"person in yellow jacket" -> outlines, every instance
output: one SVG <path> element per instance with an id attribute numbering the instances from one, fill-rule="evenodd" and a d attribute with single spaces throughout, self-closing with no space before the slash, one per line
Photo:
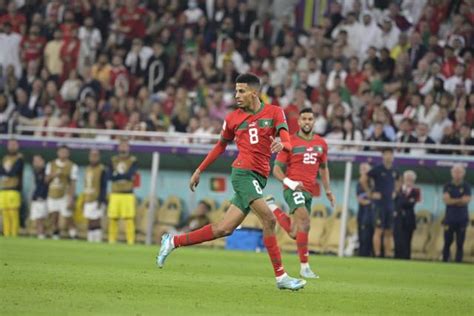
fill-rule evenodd
<path id="1" fill-rule="evenodd" d="M 60 215 L 66 219 L 66 224 L 68 229 L 69 237 L 73 239 L 75 238 L 77 234 L 72 217 L 73 213 L 72 212 L 74 205 L 74 197 L 78 175 L 78 166 L 69 159 L 70 154 L 69 149 L 66 145 L 61 145 L 57 151 L 57 159 L 50 161 L 46 167 L 46 180 L 48 187 L 47 208 L 50 215 L 52 227 L 52 239 L 59 239 L 59 217 Z"/>
<path id="2" fill-rule="evenodd" d="M 7 143 L 7 154 L 2 159 L 2 163 L 0 167 L 0 210 L 2 211 L 3 219 L 3 236 L 17 236 L 19 228 L 19 211 L 21 204 L 21 200 L 22 180 L 24 164 L 23 156 L 19 151 L 19 146 L 18 141 L 14 139 L 10 139 Z"/>
<path id="3" fill-rule="evenodd" d="M 130 155 L 130 148 L 127 140 L 121 140 L 118 146 L 119 154 L 111 158 L 109 169 L 109 179 L 112 183 L 108 206 L 108 217 L 109 221 L 108 232 L 108 237 L 109 243 L 116 243 L 118 234 L 118 223 L 121 218 L 126 222 L 126 239 L 128 244 L 134 244 L 135 240 L 135 225 L 134 221 L 136 212 L 136 202 L 133 190 L 134 185 L 133 182 L 134 177 L 137 172 L 137 161 L 135 156 Z"/>

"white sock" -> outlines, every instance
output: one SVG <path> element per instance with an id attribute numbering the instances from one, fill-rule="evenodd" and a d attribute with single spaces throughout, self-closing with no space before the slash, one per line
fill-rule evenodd
<path id="1" fill-rule="evenodd" d="M 87 235 L 87 241 L 89 242 L 93 242 L 94 240 L 94 231 L 90 230 L 88 230 Z"/>
<path id="2" fill-rule="evenodd" d="M 70 228 L 68 232 L 71 239 L 72 237 L 72 239 L 76 238 L 77 234 L 77 230 L 74 228 Z"/>
<path id="3" fill-rule="evenodd" d="M 306 263 L 301 263 L 301 269 L 311 268 L 310 267 L 310 266 L 308 262 Z"/>
<path id="4" fill-rule="evenodd" d="M 276 281 L 278 282 L 282 281 L 286 276 L 287 278 L 287 274 L 286 271 L 283 275 L 279 276 L 276 277 Z"/>
<path id="5" fill-rule="evenodd" d="M 95 232 L 95 237 L 94 241 L 99 243 L 102 242 L 102 230 L 100 229 L 96 229 Z"/>
<path id="6" fill-rule="evenodd" d="M 278 210 L 278 206 L 274 203 L 271 203 L 269 204 L 268 205 L 268 206 L 273 213 L 277 208 Z"/>

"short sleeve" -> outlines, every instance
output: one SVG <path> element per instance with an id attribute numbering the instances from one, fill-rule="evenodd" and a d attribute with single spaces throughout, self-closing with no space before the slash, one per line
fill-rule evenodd
<path id="1" fill-rule="evenodd" d="M 71 169 L 70 180 L 75 181 L 78 179 L 78 166 L 75 164 L 73 164 Z"/>
<path id="2" fill-rule="evenodd" d="M 321 163 L 322 163 L 326 164 L 327 162 L 328 147 L 326 142 L 324 140 L 323 145 L 323 152 L 321 158 Z"/>
<path id="3" fill-rule="evenodd" d="M 235 135 L 234 131 L 231 127 L 231 116 L 227 116 L 225 120 L 224 121 L 221 133 L 221 140 L 225 142 L 230 142 L 234 139 Z"/>
<path id="4" fill-rule="evenodd" d="M 288 151 L 284 150 L 283 150 L 279 152 L 276 158 L 275 163 L 281 167 L 286 167 L 286 166 L 288 162 L 289 156 L 290 158 L 290 154 Z"/>
<path id="5" fill-rule="evenodd" d="M 274 116 L 276 133 L 277 135 L 280 129 L 284 129 L 288 130 L 288 127 L 285 115 L 282 108 L 276 107 L 275 108 L 275 112 Z"/>

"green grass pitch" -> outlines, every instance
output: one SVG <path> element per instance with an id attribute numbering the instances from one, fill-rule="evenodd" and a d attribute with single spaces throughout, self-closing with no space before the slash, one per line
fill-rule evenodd
<path id="1" fill-rule="evenodd" d="M 414 262 L 321 256 L 311 256 L 312 267 L 322 276 L 319 280 L 310 280 L 305 289 L 297 292 L 280 291 L 276 289 L 269 260 L 265 253 L 238 252 L 197 248 L 178 249 L 170 256 L 164 269 L 160 270 L 154 265 L 157 247 L 98 244 L 91 244 L 81 241 L 44 241 L 23 238 L 13 239 L 0 238 L 0 315 L 253 315 L 257 314 L 280 315 L 360 314 L 427 315 L 471 315 L 474 310 L 474 265 Z M 296 255 L 285 253 L 283 259 L 287 270 L 293 277 L 297 274 L 299 266 Z"/>

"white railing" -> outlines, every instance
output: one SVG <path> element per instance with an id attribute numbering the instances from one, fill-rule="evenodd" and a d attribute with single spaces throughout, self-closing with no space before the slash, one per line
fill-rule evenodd
<path id="1" fill-rule="evenodd" d="M 183 142 L 190 143 L 207 144 L 215 142 L 220 139 L 220 135 L 216 134 L 211 135 L 174 132 L 131 131 L 127 130 L 109 130 L 99 129 L 77 128 L 43 127 L 36 127 L 20 125 L 16 127 L 17 133 L 26 132 L 32 132 L 36 134 L 36 137 L 59 137 L 65 139 L 69 138 L 58 135 L 64 134 L 69 135 L 77 135 L 80 137 L 89 138 L 93 135 L 98 138 L 107 137 L 126 137 L 131 138 L 146 139 L 155 143 L 167 143 L 171 144 L 175 143 L 182 144 Z M 363 147 L 376 148 L 383 148 L 388 147 L 396 149 L 419 149 L 439 151 L 441 150 L 456 151 L 470 151 L 474 152 L 474 146 L 460 145 L 431 144 L 413 143 L 387 142 L 343 140 L 327 139 L 329 150 L 342 147 L 351 148 Z M 76 139 L 78 137 L 69 137 Z"/>

